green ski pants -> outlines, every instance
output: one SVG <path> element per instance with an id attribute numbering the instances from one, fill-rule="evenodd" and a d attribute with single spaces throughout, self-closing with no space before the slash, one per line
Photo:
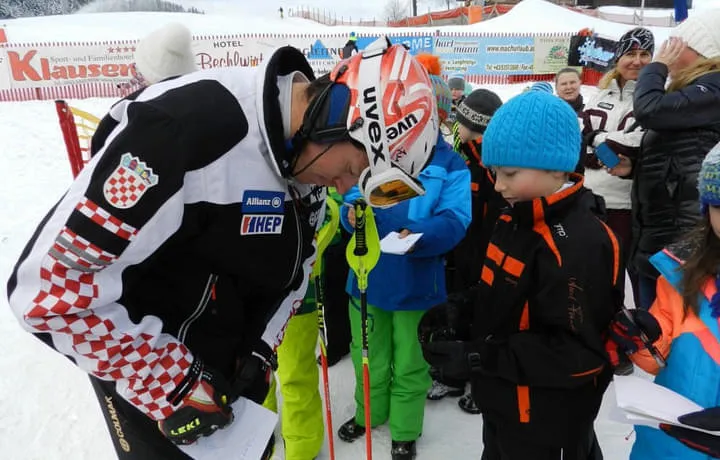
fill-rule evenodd
<path id="1" fill-rule="evenodd" d="M 423 357 L 421 348 L 417 337 L 417 328 L 424 311 L 387 311 L 368 304 L 368 334 L 371 424 L 375 427 L 388 421 L 393 441 L 412 441 L 417 439 L 422 432 L 426 394 L 432 383 L 429 373 L 429 368 Z M 360 300 L 352 297 L 349 304 L 352 336 L 351 353 L 356 379 L 355 397 L 356 403 L 355 421 L 361 425 L 365 424 L 363 388 L 363 373 L 361 349 L 362 345 Z"/>

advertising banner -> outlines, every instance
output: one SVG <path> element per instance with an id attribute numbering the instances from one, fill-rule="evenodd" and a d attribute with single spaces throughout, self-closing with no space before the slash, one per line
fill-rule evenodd
<path id="1" fill-rule="evenodd" d="M 391 43 L 395 44 L 400 43 L 406 45 L 412 55 L 420 53 L 433 53 L 434 43 L 434 36 L 430 35 L 400 35 L 396 36 L 388 35 Z M 358 37 L 357 42 L 358 49 L 362 50 L 378 38 L 378 36 L 366 36 L 364 37 Z"/>
<path id="2" fill-rule="evenodd" d="M 193 49 L 197 57 L 197 65 L 203 69 L 219 67 L 231 67 L 235 66 L 248 67 L 253 67 L 258 65 L 270 56 L 274 49 L 284 46 L 292 46 L 303 52 L 317 76 L 331 71 L 334 66 L 340 59 L 341 53 L 347 38 L 343 36 L 323 36 L 313 35 L 291 36 L 274 36 L 270 35 L 259 37 L 200 38 L 193 41 Z"/>
<path id="3" fill-rule="evenodd" d="M 99 44 L 94 45 L 62 46 L 40 45 L 36 46 L 8 46 L 0 49 L 0 89 L 17 88 L 33 88 L 93 82 L 120 82 L 130 80 L 134 75 L 133 59 L 134 47 L 132 43 L 117 43 L 105 45 Z"/>
<path id="4" fill-rule="evenodd" d="M 106 82 L 123 83 L 135 77 L 134 62 L 135 42 L 102 44 L 75 44 L 5 45 L 0 48 L 0 89 L 49 87 L 71 85 L 77 83 Z M 317 76 L 329 72 L 339 60 L 346 38 L 341 36 L 320 36 L 304 35 L 300 36 L 226 37 L 195 37 L 192 44 L 198 68 L 205 69 L 220 67 L 255 67 L 268 58 L 274 49 L 287 45 L 296 47 L 304 53 Z"/>
<path id="5" fill-rule="evenodd" d="M 478 75 L 520 75 L 533 73 L 534 55 L 534 36 L 474 36 L 442 36 L 436 38 L 434 50 L 435 54 L 439 55 L 443 66 L 443 72 L 449 75 L 462 74 L 467 76 Z"/>
<path id="6" fill-rule="evenodd" d="M 568 59 L 570 40 L 570 36 L 535 36 L 535 46 L 533 70 L 533 74 L 553 74 L 568 66 Z"/>

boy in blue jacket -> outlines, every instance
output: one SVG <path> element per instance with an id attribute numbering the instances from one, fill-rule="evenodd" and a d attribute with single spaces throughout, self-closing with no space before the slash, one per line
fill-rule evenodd
<path id="1" fill-rule="evenodd" d="M 438 131 L 438 143 L 432 161 L 418 177 L 427 193 L 387 209 L 376 209 L 375 216 L 380 238 L 393 231 L 406 235 L 413 233 L 423 234 L 411 251 L 404 255 L 382 254 L 368 281 L 368 337 L 370 376 L 371 422 L 373 427 L 389 422 L 392 439 L 392 460 L 409 460 L 415 457 L 415 442 L 422 431 L 426 393 L 431 384 L 428 364 L 424 361 L 417 335 L 419 320 L 427 309 L 444 300 L 446 293 L 443 256 L 463 238 L 471 219 L 470 173 L 463 161 L 442 138 Z M 351 297 L 349 305 L 352 335 L 351 354 L 356 376 L 355 398 L 357 407 L 355 416 L 340 427 L 338 434 L 343 441 L 351 442 L 365 434 L 362 379 L 360 302 L 355 275 L 351 271 L 346 288 Z M 342 224 L 351 232 L 355 217 L 350 208 L 344 206 Z M 345 202 L 351 203 L 360 195 L 355 187 L 344 196 Z M 439 85 L 449 91 L 441 78 L 431 74 L 437 97 Z M 439 111 L 441 120 L 449 111 L 449 99 Z M 446 98 L 438 98 L 439 105 Z"/>

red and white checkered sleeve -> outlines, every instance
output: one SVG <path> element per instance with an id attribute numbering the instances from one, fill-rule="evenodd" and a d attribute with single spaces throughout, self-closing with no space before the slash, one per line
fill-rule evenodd
<path id="1" fill-rule="evenodd" d="M 123 273 L 127 268 L 142 263 L 180 228 L 184 210 L 183 193 L 184 171 L 176 166 L 179 147 L 170 140 L 179 137 L 176 131 L 158 137 L 158 126 L 168 126 L 166 122 L 155 118 L 138 122 L 115 137 L 115 141 L 87 167 L 41 224 L 22 255 L 8 284 L 9 305 L 22 325 L 61 353 L 71 358 L 80 368 L 101 379 L 115 381 L 119 393 L 152 419 L 162 420 L 175 410 L 165 397 L 185 378 L 193 360 L 192 353 L 174 337 L 164 332 L 162 319 L 133 310 L 132 318 L 123 302 L 125 289 Z"/>
<path id="2" fill-rule="evenodd" d="M 80 235 L 77 224 L 72 226 L 79 214 L 87 218 L 86 226 L 95 225 L 128 243 L 128 248 L 135 244 L 142 244 L 141 234 L 137 229 L 115 217 L 92 201 L 82 198 L 71 214 L 70 225 L 64 225 L 49 245 L 49 250 L 41 250 L 40 241 L 36 241 L 35 248 L 16 270 L 17 283 L 10 297 L 11 305 L 22 318 L 24 325 L 33 332 L 50 334 L 54 348 L 73 359 L 81 368 L 101 379 L 116 381 L 118 392 L 139 409 L 153 419 L 160 420 L 171 414 L 174 409 L 165 397 L 185 376 L 193 360 L 191 352 L 173 337 L 162 332 L 162 323 L 158 318 L 147 316 L 137 323 L 131 320 L 125 307 L 117 302 L 122 271 L 131 262 Z M 38 236 L 44 240 L 48 231 L 46 227 Z"/>

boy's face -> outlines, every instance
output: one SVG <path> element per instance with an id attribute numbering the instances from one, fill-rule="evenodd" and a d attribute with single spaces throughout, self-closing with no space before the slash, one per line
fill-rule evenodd
<path id="1" fill-rule="evenodd" d="M 458 135 L 462 143 L 466 143 L 476 139 L 482 135 L 473 131 L 469 129 L 465 126 L 461 124 L 458 124 Z"/>
<path id="2" fill-rule="evenodd" d="M 549 171 L 512 167 L 495 167 L 496 177 L 495 190 L 500 193 L 511 206 L 518 202 L 532 200 L 536 198 L 548 196 L 558 191 L 566 181 L 567 177 L 567 173 L 556 171 Z"/>
<path id="3" fill-rule="evenodd" d="M 462 89 L 452 89 L 451 92 L 453 100 L 457 100 L 464 95 L 464 90 Z"/>

